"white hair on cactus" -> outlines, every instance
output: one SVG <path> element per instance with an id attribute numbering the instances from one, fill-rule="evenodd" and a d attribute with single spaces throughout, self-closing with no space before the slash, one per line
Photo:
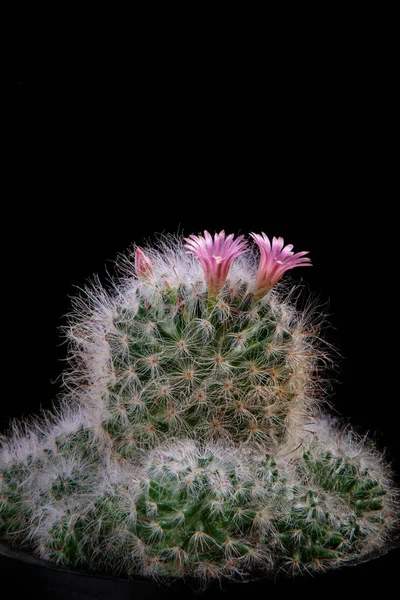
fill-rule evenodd
<path id="1" fill-rule="evenodd" d="M 96 275 L 74 300 L 64 333 L 68 343 L 69 366 L 62 377 L 64 396 L 55 408 L 27 421 L 13 421 L 8 436 L 0 436 L 0 534 L 12 542 L 29 543 L 38 555 L 64 565 L 84 566 L 114 573 L 139 574 L 161 580 L 191 575 L 202 584 L 218 578 L 244 578 L 255 573 L 320 571 L 364 555 L 388 541 L 398 522 L 398 494 L 383 455 L 365 438 L 325 416 L 329 385 L 323 370 L 333 367 L 333 348 L 320 336 L 325 317 L 317 299 L 309 299 L 301 309 L 302 286 L 279 282 L 286 270 L 310 264 L 305 252 L 293 253 L 291 244 L 284 246 L 283 237 L 270 240 L 266 234 L 250 234 L 258 247 L 223 231 L 215 234 L 192 235 L 184 240 L 174 235 L 160 236 L 157 247 L 133 247 L 116 261 L 116 272 L 106 289 Z"/>

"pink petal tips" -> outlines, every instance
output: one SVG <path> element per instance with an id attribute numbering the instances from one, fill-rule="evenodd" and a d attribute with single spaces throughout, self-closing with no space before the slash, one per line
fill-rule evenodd
<path id="1" fill-rule="evenodd" d="M 282 237 L 278 238 L 274 237 L 271 243 L 267 235 L 263 231 L 261 235 L 253 233 L 250 234 L 259 248 L 260 252 L 260 260 L 256 277 L 255 289 L 254 293 L 257 298 L 260 298 L 270 291 L 281 278 L 287 270 L 300 266 L 312 266 L 309 258 L 304 256 L 309 253 L 305 251 L 296 253 L 291 252 L 293 245 L 288 245 L 284 247 L 284 241 Z"/>
<path id="2" fill-rule="evenodd" d="M 247 242 L 243 241 L 244 235 L 238 237 L 234 241 L 234 234 L 231 234 L 226 237 L 224 231 L 214 234 L 214 240 L 208 231 L 204 231 L 204 236 L 189 235 L 189 238 L 185 238 L 186 243 L 184 247 L 188 248 L 188 253 L 194 254 L 202 263 L 208 290 L 211 295 L 217 294 L 226 281 L 230 267 L 234 259 L 246 252 Z"/>
<path id="3" fill-rule="evenodd" d="M 152 262 L 140 248 L 137 248 L 135 254 L 135 270 L 138 278 L 143 280 L 148 278 L 152 276 L 153 272 Z"/>

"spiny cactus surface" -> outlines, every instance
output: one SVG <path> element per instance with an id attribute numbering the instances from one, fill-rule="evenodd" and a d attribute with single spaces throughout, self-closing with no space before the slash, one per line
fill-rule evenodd
<path id="1" fill-rule="evenodd" d="M 241 578 L 283 570 L 293 572 L 333 567 L 371 552 L 393 536 L 397 523 L 398 495 L 382 455 L 369 443 L 323 416 L 324 384 L 321 372 L 329 359 L 320 338 L 319 319 L 310 306 L 300 311 L 296 306 L 297 288 L 289 290 L 277 282 L 292 267 L 311 265 L 304 252 L 295 253 L 282 240 L 252 233 L 258 252 L 241 237 L 204 233 L 204 237 L 164 238 L 158 248 L 137 249 L 119 261 L 121 275 L 107 293 L 96 280 L 75 303 L 66 332 L 70 343 L 70 367 L 64 375 L 65 395 L 56 412 L 27 423 L 15 423 L 0 447 L 0 534 L 7 542 L 26 546 L 42 557 L 60 564 L 107 572 L 171 578 L 190 576 L 204 582 L 220 577 Z"/>

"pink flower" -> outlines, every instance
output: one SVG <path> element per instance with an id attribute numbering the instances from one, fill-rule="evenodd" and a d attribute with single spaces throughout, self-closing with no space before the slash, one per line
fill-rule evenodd
<path id="1" fill-rule="evenodd" d="M 153 269 L 152 262 L 140 248 L 136 248 L 135 259 L 135 270 L 138 278 L 143 280 L 151 277 L 153 273 Z"/>
<path id="2" fill-rule="evenodd" d="M 226 237 L 224 231 L 214 234 L 214 240 L 208 231 L 204 231 L 204 236 L 189 235 L 189 238 L 185 238 L 186 243 L 185 247 L 189 249 L 188 253 L 194 254 L 202 263 L 209 293 L 216 294 L 221 289 L 225 282 L 231 265 L 234 259 L 244 253 L 247 245 L 247 241 L 242 241 L 245 236 L 241 235 L 234 241 L 234 234 L 231 234 Z"/>
<path id="3" fill-rule="evenodd" d="M 272 241 L 272 245 L 267 235 L 263 231 L 261 235 L 253 233 L 250 234 L 258 246 L 260 251 L 260 260 L 258 270 L 256 275 L 255 296 L 259 298 L 265 295 L 281 278 L 286 271 L 299 266 L 312 266 L 309 258 L 303 256 L 309 253 L 305 251 L 294 254 L 292 251 L 293 245 L 288 245 L 284 247 L 284 241 L 282 237 L 276 238 L 275 236 Z"/>

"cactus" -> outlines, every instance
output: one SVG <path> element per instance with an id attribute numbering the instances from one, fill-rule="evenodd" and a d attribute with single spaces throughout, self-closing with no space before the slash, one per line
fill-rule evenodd
<path id="1" fill-rule="evenodd" d="M 113 292 L 104 291 L 97 278 L 84 297 L 76 298 L 66 331 L 69 342 L 70 367 L 64 374 L 65 394 L 56 411 L 29 423 L 14 423 L 10 435 L 0 442 L 0 535 L 10 543 L 26 546 L 41 557 L 61 564 L 117 574 L 138 574 L 158 578 L 191 576 L 204 583 L 220 577 L 244 578 L 250 575 L 325 569 L 368 554 L 393 536 L 397 526 L 398 494 L 383 456 L 368 442 L 322 413 L 325 381 L 321 373 L 331 359 L 321 339 L 319 321 L 311 303 L 301 311 L 295 306 L 299 288 L 276 285 L 287 270 L 311 264 L 304 251 L 294 254 L 281 238 L 271 240 L 264 234 L 251 234 L 260 256 L 243 238 L 205 232 L 204 237 L 193 235 L 183 241 L 173 237 L 162 239 L 159 248 L 137 249 L 120 260 L 120 278 L 113 282 Z"/>
<path id="2" fill-rule="evenodd" d="M 126 458 L 135 454 L 138 449 L 152 448 L 172 436 L 195 437 L 204 441 L 220 439 L 244 443 L 276 444 L 284 437 L 287 428 L 302 414 L 304 419 L 316 395 L 316 364 L 319 354 L 315 343 L 318 333 L 316 326 L 309 327 L 307 316 L 298 314 L 289 304 L 272 297 L 263 302 L 257 301 L 256 290 L 245 271 L 246 263 L 227 280 L 217 283 L 209 281 L 207 289 L 199 266 L 186 255 L 156 255 L 143 266 L 144 254 L 138 249 L 136 256 L 136 270 L 140 279 L 129 283 L 124 297 L 114 307 L 102 306 L 103 314 L 96 312 L 96 327 L 89 326 L 95 317 L 79 318 L 69 333 L 81 362 L 80 380 L 75 368 L 72 374 L 71 387 L 78 381 L 78 391 L 83 403 L 91 403 L 94 393 L 103 434 L 115 452 Z M 238 245 L 224 250 L 229 256 L 220 259 L 222 265 L 245 246 L 239 237 Z M 87 386 L 83 393 L 79 388 L 82 382 Z"/>

